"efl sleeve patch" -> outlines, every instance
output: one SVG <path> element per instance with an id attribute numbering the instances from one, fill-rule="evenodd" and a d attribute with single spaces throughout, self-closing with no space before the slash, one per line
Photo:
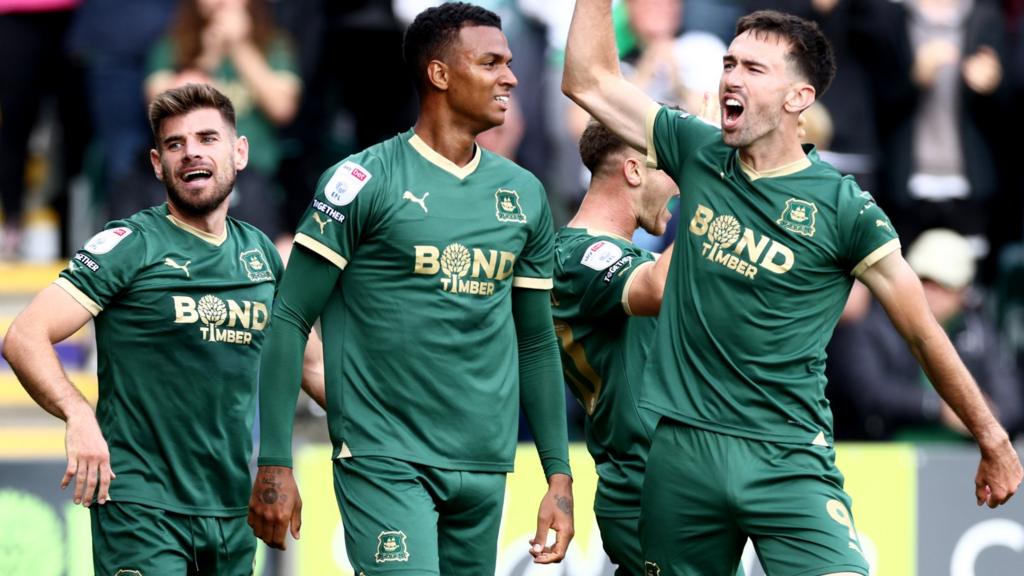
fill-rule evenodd
<path id="1" fill-rule="evenodd" d="M 95 235 L 85 244 L 84 249 L 94 255 L 105 254 L 109 252 L 128 236 L 132 233 L 132 229 L 125 227 L 117 227 L 102 231 Z"/>
<path id="2" fill-rule="evenodd" d="M 325 187 L 324 192 L 327 199 L 332 203 L 338 206 L 344 206 L 350 204 L 355 198 L 359 192 L 373 176 L 366 168 L 351 161 L 346 161 L 337 168 Z"/>
<path id="3" fill-rule="evenodd" d="M 597 271 L 605 270 L 619 259 L 623 253 L 622 249 L 614 243 L 604 240 L 600 240 L 590 245 L 586 250 L 581 260 L 581 264 L 587 267 Z"/>

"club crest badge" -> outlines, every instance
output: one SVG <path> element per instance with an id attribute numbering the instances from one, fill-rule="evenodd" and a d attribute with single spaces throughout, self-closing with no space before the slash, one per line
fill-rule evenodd
<path id="1" fill-rule="evenodd" d="M 511 190 L 499 188 L 495 193 L 496 199 L 496 216 L 498 221 L 507 222 L 526 223 L 527 219 L 520 204 L 518 192 Z"/>
<path id="2" fill-rule="evenodd" d="M 785 229 L 809 237 L 813 237 L 815 230 L 815 226 L 816 214 L 818 210 L 814 203 L 793 198 L 791 198 L 786 201 L 785 207 L 780 217 L 776 222 Z"/>
<path id="3" fill-rule="evenodd" d="M 406 536 L 403 531 L 382 531 L 378 536 L 378 543 L 375 557 L 376 563 L 393 562 L 407 562 L 409 558 L 409 554 L 406 541 Z"/>
<path id="4" fill-rule="evenodd" d="M 254 282 L 271 281 L 275 278 L 266 258 L 258 247 L 240 252 L 239 258 L 243 265 L 249 279 Z"/>

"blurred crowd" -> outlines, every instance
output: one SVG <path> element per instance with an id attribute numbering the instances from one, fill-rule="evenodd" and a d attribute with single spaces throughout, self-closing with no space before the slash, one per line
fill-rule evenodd
<path id="1" fill-rule="evenodd" d="M 319 173 L 343 157 L 409 128 L 415 116 L 415 96 L 400 54 L 403 29 L 430 0 L 0 0 L 0 261 L 53 259 L 70 254 L 84 238 L 72 230 L 76 225 L 90 233 L 102 224 L 162 201 L 162 184 L 153 178 L 147 157 L 152 143 L 145 112 L 147 101 L 164 89 L 191 82 L 211 82 L 232 98 L 238 113 L 238 128 L 251 142 L 250 166 L 240 174 L 230 213 L 259 226 L 287 252 L 292 228 L 307 206 Z M 1024 0 L 615 0 L 614 21 L 624 73 L 656 99 L 714 118 L 721 61 L 737 18 L 754 9 L 775 8 L 817 21 L 833 44 L 840 69 L 830 90 L 805 114 L 807 141 L 842 173 L 852 174 L 891 217 L 912 266 L 924 281 L 927 298 L 1007 429 L 1024 431 L 1024 386 L 1019 373 L 1024 353 L 1024 177 L 1012 157 L 1024 123 Z M 588 117 L 559 92 L 562 59 L 573 3 L 566 0 L 478 0 L 502 17 L 519 83 L 505 125 L 480 136 L 480 144 L 517 161 L 544 181 L 558 226 L 574 212 L 588 182 L 576 145 Z M 835 408 L 837 439 L 924 439 L 962 438 L 963 426 L 936 395 L 868 292 L 857 286 L 830 347 L 828 392 Z M 656 251 L 672 240 L 675 225 L 662 237 L 638 236 L 635 241 Z M 41 248 L 38 230 L 51 230 L 50 249 Z"/>

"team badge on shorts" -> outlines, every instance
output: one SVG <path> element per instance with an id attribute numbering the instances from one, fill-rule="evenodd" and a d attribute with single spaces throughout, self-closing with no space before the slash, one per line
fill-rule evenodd
<path id="1" fill-rule="evenodd" d="M 273 274 L 261 250 L 256 248 L 240 252 L 239 258 L 243 264 L 249 279 L 254 282 L 267 281 L 273 280 Z"/>
<path id="2" fill-rule="evenodd" d="M 645 565 L 645 576 L 660 576 L 661 571 L 659 566 L 654 562 L 646 561 L 644 567 Z"/>
<path id="3" fill-rule="evenodd" d="M 812 202 L 791 198 L 786 201 L 784 211 L 776 223 L 788 230 L 805 236 L 812 237 L 815 232 L 815 216 L 818 210 L 816 205 Z"/>
<path id="4" fill-rule="evenodd" d="M 507 222 L 526 223 L 527 219 L 519 202 L 519 196 L 517 191 L 499 188 L 495 193 L 496 199 L 496 216 L 498 221 Z"/>
<path id="5" fill-rule="evenodd" d="M 393 562 L 407 562 L 409 558 L 409 554 L 406 542 L 406 536 L 403 531 L 382 531 L 378 536 L 378 543 L 375 557 L 376 563 Z"/>

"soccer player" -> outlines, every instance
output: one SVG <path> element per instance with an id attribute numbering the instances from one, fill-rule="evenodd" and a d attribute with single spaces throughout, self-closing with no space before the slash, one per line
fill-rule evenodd
<path id="1" fill-rule="evenodd" d="M 647 167 L 644 156 L 631 148 L 604 126 L 592 121 L 581 135 L 579 146 L 583 162 L 592 174 L 589 188 L 575 217 L 556 235 L 555 272 L 552 313 L 561 347 L 564 379 L 586 411 L 585 430 L 588 449 L 595 461 L 599 478 L 594 508 L 606 553 L 618 567 L 617 576 L 642 576 L 643 566 L 638 530 L 641 488 L 647 455 L 657 419 L 653 412 L 638 410 L 642 372 L 653 337 L 672 252 L 671 246 L 659 257 L 629 241 L 639 226 L 653 235 L 662 235 L 671 216 L 667 203 L 680 192 L 674 181 L 663 171 Z"/>
<path id="2" fill-rule="evenodd" d="M 256 543 L 245 520 L 259 357 L 282 265 L 272 242 L 254 227 L 225 216 L 237 172 L 246 166 L 249 151 L 246 137 L 236 135 L 234 109 L 229 99 L 210 86 L 193 84 L 161 93 L 148 109 L 156 146 L 150 153 L 154 173 L 167 186 L 167 203 L 112 223 L 86 243 L 52 285 L 44 289 L 12 323 L 2 351 L 28 393 L 48 412 L 66 421 L 67 467 L 61 487 L 75 481 L 74 502 L 91 508 L 95 574 L 251 574 Z M 98 359 L 99 397 L 96 414 L 64 373 L 52 346 L 95 318 Z M 323 404 L 322 375 L 303 384 Z M 307 375 L 312 376 L 317 368 L 307 363 Z"/>
<path id="3" fill-rule="evenodd" d="M 995 507 L 1009 499 L 1019 485 L 1022 472 L 1018 456 L 939 325 L 930 314 L 919 281 L 902 256 L 890 222 L 868 194 L 799 145 L 797 118 L 827 87 L 835 70 L 831 49 L 816 25 L 778 12 L 757 12 L 742 18 L 726 56 L 720 84 L 721 130 L 687 115 L 660 107 L 622 78 L 617 64 L 608 0 L 578 0 L 569 36 L 563 90 L 590 113 L 685 186 L 671 272 L 647 369 L 642 406 L 661 415 L 649 456 L 642 497 L 641 538 L 647 575 L 729 575 L 737 568 L 745 536 L 752 538 L 768 574 L 868 574 L 841 475 L 834 465 L 830 414 L 824 394 L 824 349 L 855 278 L 859 278 L 882 304 L 937 389 L 977 439 L 982 455 L 975 480 L 977 501 Z"/>
<path id="4" fill-rule="evenodd" d="M 357 573 L 441 574 L 448 576 L 494 574 L 506 475 L 514 459 L 519 404 L 530 423 L 548 483 L 530 552 L 539 564 L 561 561 L 572 534 L 572 499 L 560 361 L 550 311 L 554 232 L 544 190 L 532 174 L 473 143 L 477 134 L 503 122 L 516 79 L 509 66 L 511 54 L 498 17 L 489 10 L 463 3 L 447 3 L 420 13 L 405 33 L 404 52 L 420 96 L 420 113 L 413 129 L 340 161 L 321 176 L 312 204 L 300 222 L 294 249 L 282 285 L 261 370 L 261 447 L 249 518 L 256 534 L 272 546 L 283 547 L 287 530 L 298 537 L 301 505 L 291 469 L 291 434 L 303 339 L 318 316 L 323 327 L 329 427 L 334 449 L 335 490 L 344 526 L 349 560 Z M 548 529 L 557 531 L 554 545 L 547 545 Z"/>

